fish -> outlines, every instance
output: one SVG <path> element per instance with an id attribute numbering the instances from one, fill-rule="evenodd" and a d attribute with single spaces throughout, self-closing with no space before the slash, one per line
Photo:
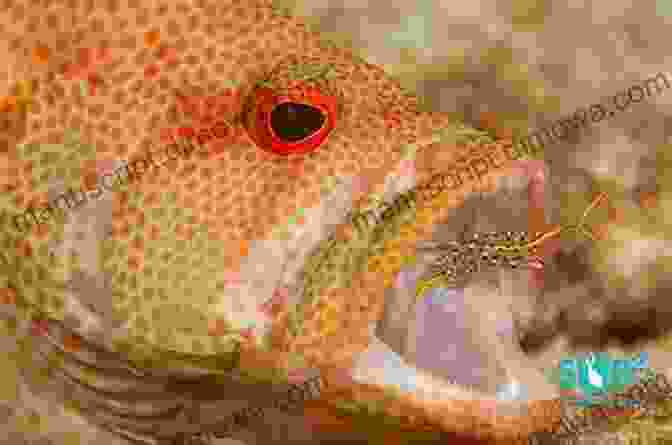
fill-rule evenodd
<path id="1" fill-rule="evenodd" d="M 91 417 L 107 419 L 106 430 L 126 430 L 129 437 L 177 428 L 196 428 L 174 413 L 199 414 L 177 404 L 166 409 L 166 399 L 192 397 L 193 407 L 222 388 L 203 383 L 203 394 L 175 389 L 155 394 L 151 369 L 186 378 L 190 368 L 223 379 L 277 384 L 274 370 L 347 368 L 368 345 L 368 329 L 397 270 L 380 259 L 381 246 L 404 230 L 422 237 L 446 212 L 499 176 L 509 175 L 507 161 L 514 161 L 513 142 L 469 127 L 444 114 L 422 110 L 418 100 L 380 67 L 368 63 L 351 49 L 338 46 L 298 18 L 281 13 L 269 0 L 206 0 L 187 5 L 161 0 L 137 9 L 114 2 L 94 6 L 97 14 L 76 14 L 83 38 L 73 40 L 59 13 L 18 0 L 28 15 L 13 26 L 24 37 L 13 56 L 17 62 L 41 43 L 38 36 L 48 34 L 49 58 L 31 67 L 31 107 L 22 119 L 10 119 L 21 139 L 0 155 L 10 175 L 0 202 L 3 216 L 0 234 L 6 255 L 22 259 L 1 264 L 6 287 L 15 290 L 21 305 L 56 320 L 75 318 L 82 322 L 72 329 L 80 341 L 64 349 L 69 365 L 55 373 L 77 395 L 83 387 L 99 402 Z M 521 415 L 514 421 L 480 413 L 478 395 L 452 384 L 459 400 L 431 401 L 399 397 L 380 409 L 389 416 L 407 409 L 438 430 L 462 435 L 509 437 L 509 442 L 538 426 L 538 417 Z M 398 185 L 394 202 L 376 224 L 357 227 L 345 217 L 357 202 L 339 179 L 362 176 L 360 195 L 381 195 Z M 107 284 L 99 300 L 107 299 L 114 311 L 89 311 L 64 284 L 79 269 Z M 343 394 L 351 400 L 377 400 L 379 388 L 355 383 L 323 392 L 315 403 L 334 414 Z M 108 388 L 112 375 L 159 407 L 152 416 Z M 303 128 L 284 128 L 281 103 L 304 103 L 295 109 L 311 123 Z M 439 172 L 447 172 L 440 182 L 413 192 L 393 178 L 400 165 L 407 174 L 418 184 L 426 184 Z M 82 203 L 67 213 L 50 199 L 51 195 L 79 189 Z M 54 147 L 65 139 L 65 128 L 75 130 L 83 148 L 66 157 Z M 106 366 L 95 366 L 96 384 L 85 383 L 77 370 L 86 365 L 82 357 L 95 361 L 108 357 Z M 293 290 L 274 307 L 273 318 L 259 315 L 276 288 Z M 54 257 L 47 247 L 53 238 L 69 246 L 69 257 Z M 492 260 L 514 265 L 520 258 L 494 248 Z M 476 162 L 492 162 L 496 156 L 504 160 L 485 173 L 474 171 Z M 99 240 L 82 227 L 110 227 Z M 83 77 L 96 89 L 84 96 L 78 87 Z M 29 32 L 29 16 L 47 17 Z M 100 172 L 102 162 L 122 166 L 112 172 Z M 148 29 L 150 19 L 162 23 L 159 31 Z M 472 421 L 482 415 L 485 421 L 475 432 Z M 0 20 L 9 23 L 15 18 L 5 9 Z M 352 306 L 361 313 L 354 316 L 344 309 Z M 119 353 L 128 364 L 115 366 Z M 472 172 L 468 179 L 453 172 Z M 533 406 L 545 413 L 545 402 Z M 330 273 L 338 264 L 346 269 Z"/>

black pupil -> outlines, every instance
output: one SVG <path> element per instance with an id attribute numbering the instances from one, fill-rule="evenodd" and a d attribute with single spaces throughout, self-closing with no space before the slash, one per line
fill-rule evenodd
<path id="1" fill-rule="evenodd" d="M 296 142 L 305 139 L 320 129 L 323 125 L 326 118 L 320 110 L 314 107 L 304 104 L 286 102 L 276 106 L 271 112 L 270 123 L 273 130 L 277 137 L 288 142 Z"/>

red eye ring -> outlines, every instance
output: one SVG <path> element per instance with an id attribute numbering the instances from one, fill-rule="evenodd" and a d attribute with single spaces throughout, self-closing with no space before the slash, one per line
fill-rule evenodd
<path id="1" fill-rule="evenodd" d="M 306 83 L 294 82 L 291 89 L 279 93 L 268 86 L 259 86 L 252 91 L 244 117 L 244 124 L 251 139 L 263 150 L 280 155 L 305 154 L 314 151 L 323 144 L 336 125 L 336 118 L 338 110 L 338 103 L 336 97 L 324 93 L 314 86 Z M 323 120 L 321 126 L 307 136 L 296 141 L 289 141 L 282 138 L 274 131 L 271 121 L 271 115 L 275 109 L 284 104 L 293 104 L 309 107 L 321 113 Z"/>

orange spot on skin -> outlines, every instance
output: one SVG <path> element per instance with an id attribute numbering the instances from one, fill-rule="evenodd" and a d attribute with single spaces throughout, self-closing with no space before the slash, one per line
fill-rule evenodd
<path id="1" fill-rule="evenodd" d="M 144 39 L 146 46 L 151 47 L 155 47 L 158 43 L 160 39 L 160 34 L 158 30 L 152 30 L 147 32 L 146 32 L 144 36 Z"/>
<path id="2" fill-rule="evenodd" d="M 50 227 L 47 225 L 42 224 L 44 225 L 38 225 L 35 229 L 35 236 L 39 239 L 44 240 L 49 234 L 50 236 Z"/>
<path id="3" fill-rule="evenodd" d="M 80 48 L 78 51 L 78 62 L 81 68 L 87 69 L 93 66 L 94 62 L 94 51 L 90 48 Z"/>
<path id="4" fill-rule="evenodd" d="M 401 119 L 399 113 L 393 112 L 389 112 L 384 114 L 384 120 L 388 128 L 396 128 L 401 126 Z"/>
<path id="5" fill-rule="evenodd" d="M 231 98 L 225 94 L 219 94 L 221 95 L 215 96 L 210 99 L 211 103 L 208 107 L 210 109 L 211 113 L 217 116 L 222 115 L 220 114 L 228 113 L 231 103 Z"/>
<path id="6" fill-rule="evenodd" d="M 86 190 L 93 190 L 96 188 L 97 184 L 97 175 L 95 171 L 90 171 L 86 173 L 85 173 L 82 179 L 81 183 L 82 187 Z"/>
<path id="7" fill-rule="evenodd" d="M 499 127 L 494 130 L 495 132 L 495 136 L 500 139 L 504 139 L 509 140 L 513 139 L 513 130 L 507 127 Z"/>
<path id="8" fill-rule="evenodd" d="M 177 51 L 175 48 L 164 46 L 162 46 L 159 50 L 158 55 L 159 59 L 167 63 L 175 62 L 177 59 Z"/>
<path id="9" fill-rule="evenodd" d="M 184 96 L 178 95 L 177 98 L 179 107 L 184 114 L 190 115 L 193 119 L 197 119 L 200 117 L 202 109 L 201 104 L 201 98 L 194 96 Z"/>
<path id="10" fill-rule="evenodd" d="M 643 209 L 647 210 L 655 208 L 658 206 L 658 194 L 655 192 L 643 192 L 638 194 L 638 205 Z"/>
<path id="11" fill-rule="evenodd" d="M 0 98 L 0 111 L 3 112 L 13 112 L 16 106 L 16 98 L 13 96 L 7 96 Z"/>
<path id="12" fill-rule="evenodd" d="M 130 247 L 134 250 L 140 253 L 143 250 L 144 244 L 141 238 L 138 237 L 133 239 L 130 244 Z"/>
<path id="13" fill-rule="evenodd" d="M 624 213 L 622 209 L 616 207 L 610 206 L 608 213 L 608 218 L 609 222 L 616 223 L 618 223 L 623 222 L 624 218 Z"/>
<path id="14" fill-rule="evenodd" d="M 110 59 L 111 53 L 109 49 L 104 47 L 100 47 L 96 49 L 94 58 L 97 64 L 98 63 L 105 63 L 109 61 Z"/>
<path id="15" fill-rule="evenodd" d="M 78 77 L 79 77 L 85 72 L 83 68 L 75 64 L 69 63 L 65 65 L 63 74 L 66 79 L 68 80 L 72 80 Z"/>
<path id="16" fill-rule="evenodd" d="M 81 48 L 78 52 L 77 63 L 68 63 L 64 66 L 63 75 L 67 80 L 71 80 L 79 78 L 82 79 L 87 78 L 91 85 L 92 95 L 95 84 L 101 83 L 100 79 L 92 72 L 96 65 L 108 62 L 110 58 L 110 53 L 108 49 L 103 47 L 94 49 L 92 48 Z"/>
<path id="17" fill-rule="evenodd" d="M 18 103 L 18 98 L 15 96 L 8 96 L 7 98 L 7 102 L 11 111 L 15 111 L 17 109 Z"/>
<path id="18" fill-rule="evenodd" d="M 132 257 L 128 259 L 128 264 L 130 269 L 135 271 L 139 270 L 140 263 L 138 259 L 134 257 Z"/>
<path id="19" fill-rule="evenodd" d="M 241 240 L 240 243 L 240 255 L 243 256 L 247 256 L 249 252 L 249 243 L 245 240 Z"/>
<path id="20" fill-rule="evenodd" d="M 178 137 L 191 138 L 195 137 L 195 131 L 193 128 L 185 127 L 180 127 L 177 131 L 177 133 Z"/>
<path id="21" fill-rule="evenodd" d="M 172 142 L 175 137 L 175 130 L 171 128 L 165 128 L 160 130 L 159 138 L 162 142 L 166 142 L 168 143 Z"/>
<path id="22" fill-rule="evenodd" d="M 225 320 L 221 319 L 214 319 L 209 321 L 208 326 L 208 334 L 211 336 L 221 336 L 226 334 L 226 324 Z"/>
<path id="23" fill-rule="evenodd" d="M 22 194 L 15 196 L 15 197 L 13 201 L 14 205 L 18 207 L 23 207 L 26 200 L 25 196 Z"/>
<path id="24" fill-rule="evenodd" d="M 81 340 L 78 336 L 67 334 L 63 339 L 63 344 L 65 348 L 66 349 L 73 352 L 76 352 L 81 349 Z"/>
<path id="25" fill-rule="evenodd" d="M 50 56 L 50 50 L 47 46 L 43 45 L 37 45 L 33 50 L 33 60 L 37 63 L 43 63 L 47 62 Z"/>
<path id="26" fill-rule="evenodd" d="M 484 111 L 479 114 L 478 121 L 478 126 L 483 129 L 495 129 L 497 120 L 494 112 Z"/>
<path id="27" fill-rule="evenodd" d="M 1 290 L 0 291 L 0 301 L 4 304 L 15 304 L 16 302 L 16 294 L 14 290 L 14 289 L 9 288 L 5 288 Z"/>
<path id="28" fill-rule="evenodd" d="M 484 130 L 494 133 L 497 138 L 506 139 L 510 139 L 513 137 L 513 133 L 511 129 L 507 127 L 500 126 L 497 122 L 497 116 L 494 112 L 485 111 L 480 113 L 478 121 L 478 127 Z"/>
<path id="29" fill-rule="evenodd" d="M 152 241 L 156 241 L 160 238 L 161 234 L 161 231 L 159 227 L 155 225 L 152 225 L 150 229 L 150 238 Z"/>
<path id="30" fill-rule="evenodd" d="M 609 229 L 609 224 L 600 224 L 602 225 L 598 225 L 591 229 L 591 232 L 595 238 L 599 240 L 603 240 L 607 238 Z"/>
<path id="31" fill-rule="evenodd" d="M 349 224 L 341 224 L 336 228 L 336 232 L 335 234 L 336 238 L 340 241 L 347 241 L 351 239 L 353 235 L 353 230 L 350 226 Z"/>
<path id="32" fill-rule="evenodd" d="M 26 259 L 32 258 L 33 254 L 33 249 L 29 242 L 25 241 L 21 241 L 18 245 L 17 254 L 22 257 Z"/>
<path id="33" fill-rule="evenodd" d="M 214 144 L 210 144 L 209 148 L 210 148 L 209 152 L 211 157 L 215 157 L 227 151 L 227 149 L 229 145 L 227 142 L 221 140 L 217 140 Z"/>
<path id="34" fill-rule="evenodd" d="M 159 72 L 159 68 L 155 65 L 151 65 L 147 67 L 146 66 L 144 73 L 145 77 L 148 78 L 152 78 L 156 76 Z"/>
<path id="35" fill-rule="evenodd" d="M 290 163 L 288 167 L 288 172 L 290 176 L 296 178 L 301 176 L 303 172 L 303 163 L 301 160 L 297 160 Z"/>
<path id="36" fill-rule="evenodd" d="M 217 109 L 217 107 L 221 105 L 222 101 L 222 97 L 221 99 L 220 96 L 208 96 L 204 98 L 204 102 L 206 110 L 210 114 L 214 113 Z"/>
<path id="37" fill-rule="evenodd" d="M 103 82 L 96 76 L 97 75 L 92 74 L 88 76 L 88 94 L 91 96 L 96 96 L 97 86 Z"/>

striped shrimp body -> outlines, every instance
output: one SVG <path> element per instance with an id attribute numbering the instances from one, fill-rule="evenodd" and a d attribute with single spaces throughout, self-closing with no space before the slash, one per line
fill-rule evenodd
<path id="1" fill-rule="evenodd" d="M 416 290 L 416 298 L 421 296 L 428 289 L 435 287 L 440 284 L 450 287 L 457 287 L 464 284 L 474 273 L 480 271 L 485 267 L 507 267 L 515 269 L 521 266 L 530 264 L 530 260 L 543 265 L 542 261 L 535 255 L 536 249 L 527 232 L 498 232 L 476 233 L 460 241 L 453 241 L 428 247 L 421 247 L 420 250 L 435 251 L 442 252 L 430 267 L 429 277 L 419 281 Z"/>

